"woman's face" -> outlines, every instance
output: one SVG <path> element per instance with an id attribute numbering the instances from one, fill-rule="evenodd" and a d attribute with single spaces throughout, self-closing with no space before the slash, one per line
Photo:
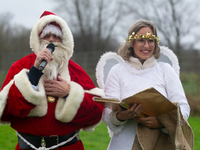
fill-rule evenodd
<path id="1" fill-rule="evenodd" d="M 140 38 L 142 39 L 139 39 L 135 40 L 133 45 L 134 53 L 134 57 L 139 58 L 141 59 L 142 63 L 147 59 L 151 57 L 153 53 L 155 48 L 155 44 L 154 40 L 147 39 L 147 40 Z M 152 28 L 146 27 L 144 27 L 140 29 L 137 33 L 137 35 L 147 35 L 148 32 L 150 32 L 152 36 L 153 34 L 153 33 L 151 29 Z"/>

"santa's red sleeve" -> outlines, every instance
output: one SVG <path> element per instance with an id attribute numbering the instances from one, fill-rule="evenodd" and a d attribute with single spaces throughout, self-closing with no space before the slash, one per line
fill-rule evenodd
<path id="1" fill-rule="evenodd" d="M 28 93 L 28 89 L 27 87 L 32 87 L 29 89 L 33 88 L 28 78 L 27 73 L 32 65 L 33 65 L 35 58 L 35 54 L 32 54 L 19 60 L 13 64 L 9 70 L 1 89 L 0 96 L 0 114 L 1 121 L 4 120 L 3 122 L 6 121 L 10 121 L 9 116 L 13 115 L 19 117 L 26 117 L 30 112 L 40 101 L 33 98 L 32 100 L 31 96 L 34 96 L 30 94 L 30 98 L 26 99 L 27 98 L 25 97 L 29 95 L 22 95 L 22 91 L 24 91 L 24 93 Z M 32 92 L 38 92 L 36 91 L 32 90 L 34 91 Z M 39 96 L 38 99 L 40 99 Z"/>

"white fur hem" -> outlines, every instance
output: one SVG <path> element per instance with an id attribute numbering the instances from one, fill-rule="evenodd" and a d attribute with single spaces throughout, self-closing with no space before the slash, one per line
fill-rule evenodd
<path id="1" fill-rule="evenodd" d="M 41 88 L 43 87 L 39 85 L 38 91 L 35 91 L 32 86 L 32 85 L 29 80 L 27 74 L 28 70 L 26 69 L 21 70 L 16 76 L 15 74 L 14 78 L 15 84 L 16 86 L 22 94 L 27 101 L 35 105 L 39 105 L 41 102 L 41 101 L 45 96 L 45 92 L 44 88 Z"/>
<path id="2" fill-rule="evenodd" d="M 2 90 L 0 93 L 0 119 L 2 115 L 4 110 L 7 103 L 7 100 L 10 87 L 13 85 L 14 81 L 15 80 L 11 80 Z M 4 122 L 0 120 L 0 123 L 3 124 L 7 124 L 10 122 Z"/>
<path id="3" fill-rule="evenodd" d="M 82 100 L 83 102 L 84 96 L 84 91 L 82 87 L 78 84 L 72 81 L 68 84 L 70 84 L 70 90 L 69 95 L 66 99 L 62 98 L 59 98 L 57 103 L 56 110 L 56 119 L 63 122 L 69 122 L 74 118 L 77 113 L 77 112 L 80 107 Z"/>

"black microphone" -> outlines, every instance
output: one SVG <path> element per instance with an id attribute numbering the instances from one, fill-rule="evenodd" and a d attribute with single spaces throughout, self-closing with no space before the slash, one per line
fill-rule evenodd
<path id="1" fill-rule="evenodd" d="M 46 60 L 42 60 L 40 64 L 38 69 L 39 71 L 43 71 L 47 63 Z M 55 49 L 55 45 L 52 43 L 51 43 L 46 47 L 52 54 L 54 50 Z"/>

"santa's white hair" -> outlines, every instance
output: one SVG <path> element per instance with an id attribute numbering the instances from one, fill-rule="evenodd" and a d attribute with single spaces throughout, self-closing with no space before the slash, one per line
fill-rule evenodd
<path id="1" fill-rule="evenodd" d="M 60 37 L 61 39 L 62 37 L 62 32 L 60 28 L 59 27 L 52 24 L 47 24 L 44 29 L 43 29 L 41 34 L 40 37 L 40 38 L 44 38 L 46 35 L 50 34 L 50 33 Z"/>

